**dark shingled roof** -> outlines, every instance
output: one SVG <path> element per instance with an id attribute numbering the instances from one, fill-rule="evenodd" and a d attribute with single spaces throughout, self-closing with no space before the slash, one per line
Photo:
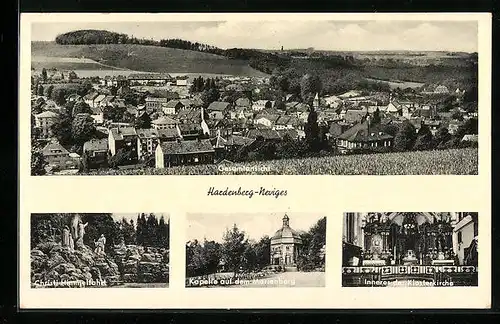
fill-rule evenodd
<path id="1" fill-rule="evenodd" d="M 84 143 L 83 147 L 83 151 L 107 151 L 108 149 L 108 141 L 107 137 L 102 139 L 93 139 Z"/>
<path id="2" fill-rule="evenodd" d="M 346 140 L 353 142 L 365 142 L 390 139 L 394 137 L 381 131 L 379 125 L 374 125 L 370 126 L 370 130 L 368 132 L 368 122 L 360 123 L 355 125 L 349 129 L 339 136 L 339 139 Z"/>
<path id="3" fill-rule="evenodd" d="M 172 128 L 168 129 L 163 129 L 157 130 L 157 133 L 160 139 L 164 139 L 168 138 L 173 139 L 171 138 L 176 138 L 180 137 L 179 133 L 177 129 L 178 128 Z"/>
<path id="4" fill-rule="evenodd" d="M 281 139 L 281 138 L 277 131 L 270 129 L 252 129 L 248 131 L 247 137 L 254 139 L 256 139 L 260 136 L 264 137 L 263 138 L 268 140 L 273 139 Z"/>
<path id="5" fill-rule="evenodd" d="M 208 107 L 207 110 L 212 111 L 222 111 L 227 110 L 230 105 L 231 104 L 227 102 L 223 102 L 215 101 L 216 102 L 212 102 Z"/>
<path id="6" fill-rule="evenodd" d="M 184 141 L 164 142 L 160 143 L 161 148 L 164 154 L 180 154 L 197 153 L 201 153 L 214 152 L 214 149 L 212 145 L 209 140 L 190 140 Z"/>

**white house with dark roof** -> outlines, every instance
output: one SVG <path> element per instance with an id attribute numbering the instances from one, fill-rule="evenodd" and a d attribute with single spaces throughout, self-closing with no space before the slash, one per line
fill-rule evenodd
<path id="1" fill-rule="evenodd" d="M 181 140 L 169 142 L 162 142 L 156 147 L 155 154 L 155 164 L 156 168 L 164 168 L 179 165 L 208 164 L 214 163 L 215 155 L 215 150 L 210 142 L 207 138 L 206 140 L 187 140 L 183 141 Z"/>
<path id="2" fill-rule="evenodd" d="M 162 112 L 166 115 L 174 115 L 178 113 L 181 110 L 185 108 L 185 105 L 179 100 L 171 100 L 162 106 Z"/>
<path id="3" fill-rule="evenodd" d="M 153 128 L 158 130 L 165 129 L 171 129 L 176 127 L 177 123 L 177 121 L 167 116 L 162 116 L 157 119 L 153 120 L 151 123 Z"/>
<path id="4" fill-rule="evenodd" d="M 340 152 L 345 153 L 345 152 L 363 149 L 371 149 L 379 147 L 392 147 L 394 137 L 382 131 L 378 125 L 371 125 L 369 121 L 362 122 L 364 123 L 359 123 L 348 129 L 337 138 L 337 146 Z"/>
<path id="5" fill-rule="evenodd" d="M 132 152 L 133 157 L 137 158 L 137 133 L 134 127 L 118 127 L 109 129 L 108 140 L 109 149 L 112 156 L 113 156 L 117 153 L 119 149 Z"/>
<path id="6" fill-rule="evenodd" d="M 159 142 L 159 137 L 158 130 L 152 128 L 148 129 L 136 129 L 137 137 L 137 149 L 138 159 L 142 159 L 149 154 L 153 154 L 155 149 Z"/>
<path id="7" fill-rule="evenodd" d="M 51 136 L 52 136 L 52 132 L 51 128 L 52 126 L 55 122 L 59 115 L 52 111 L 48 111 L 48 110 L 36 115 L 35 116 L 35 127 L 37 127 L 40 131 L 40 137 L 43 138 L 47 138 Z"/>

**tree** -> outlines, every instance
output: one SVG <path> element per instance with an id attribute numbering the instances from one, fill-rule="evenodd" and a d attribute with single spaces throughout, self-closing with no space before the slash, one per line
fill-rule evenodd
<path id="1" fill-rule="evenodd" d="M 302 100 L 306 103 L 311 104 L 313 98 L 315 94 L 321 92 L 322 85 L 321 82 L 320 78 L 316 75 L 305 74 L 302 78 L 300 82 L 300 91 Z"/>
<path id="2" fill-rule="evenodd" d="M 78 78 L 77 74 L 73 71 L 70 71 L 68 75 L 68 80 L 71 81 L 78 79 Z"/>
<path id="3" fill-rule="evenodd" d="M 88 80 L 86 80 L 78 86 L 77 90 L 77 94 L 83 97 L 84 96 L 88 94 L 93 87 L 92 88 L 92 83 Z"/>
<path id="4" fill-rule="evenodd" d="M 35 149 L 34 151 L 32 148 L 31 157 L 31 175 L 33 176 L 42 175 L 46 174 L 45 167 L 48 163 L 45 160 L 43 153 L 40 151 Z"/>
<path id="5" fill-rule="evenodd" d="M 435 137 L 434 138 L 434 145 L 439 148 L 441 148 L 446 145 L 445 144 L 451 140 L 452 136 L 449 132 L 447 127 L 443 126 L 441 126 L 436 133 Z"/>
<path id="6" fill-rule="evenodd" d="M 299 256 L 298 263 L 299 268 L 303 270 L 314 270 L 315 268 L 324 266 L 324 255 L 322 250 L 326 243 L 326 217 L 319 219 L 316 224 L 311 227 L 309 231 L 301 235 L 303 243 L 301 249 L 302 250 Z"/>
<path id="7" fill-rule="evenodd" d="M 57 105 L 62 106 L 66 103 L 66 89 L 62 88 L 58 88 L 54 89 L 51 95 L 51 99 L 53 99 Z"/>
<path id="8" fill-rule="evenodd" d="M 257 268 L 262 268 L 270 264 L 270 244 L 271 240 L 268 236 L 264 236 L 254 245 L 255 255 L 255 263 Z"/>
<path id="9" fill-rule="evenodd" d="M 455 135 L 455 137 L 456 137 L 461 140 L 464 136 L 464 135 L 471 134 L 478 134 L 478 119 L 476 118 L 469 118 L 464 124 L 459 127 Z"/>
<path id="10" fill-rule="evenodd" d="M 39 96 L 43 96 L 44 92 L 44 88 L 43 85 L 40 84 L 38 87 L 37 91 L 37 95 Z"/>
<path id="11" fill-rule="evenodd" d="M 52 94 L 54 89 L 54 86 L 53 85 L 49 85 L 46 89 L 46 97 L 50 99 L 52 98 Z"/>
<path id="12" fill-rule="evenodd" d="M 237 271 L 241 265 L 242 261 L 242 257 L 246 247 L 247 240 L 245 237 L 245 233 L 239 230 L 235 223 L 231 229 L 227 229 L 223 236 L 222 252 L 222 256 L 226 262 L 228 268 L 232 271 Z"/>
<path id="13" fill-rule="evenodd" d="M 318 152 L 320 149 L 320 142 L 321 144 L 320 135 L 320 129 L 317 120 L 317 113 L 311 108 L 309 113 L 307 122 L 304 126 L 305 137 L 307 142 L 309 146 L 309 150 L 313 152 Z"/>
<path id="14" fill-rule="evenodd" d="M 152 122 L 151 118 L 147 112 L 144 112 L 136 118 L 134 124 L 135 128 L 140 129 L 147 129 L 151 128 L 151 122 Z"/>
<path id="15" fill-rule="evenodd" d="M 130 156 L 130 152 L 122 149 L 118 149 L 115 155 L 112 156 L 108 156 L 108 166 L 113 169 L 119 168 L 117 167 L 121 165 L 126 165 L 129 160 Z"/>
<path id="16" fill-rule="evenodd" d="M 413 149 L 418 150 L 428 150 L 432 148 L 433 146 L 433 137 L 432 133 L 430 129 L 427 125 L 423 124 L 422 124 L 417 135 L 417 136 Z"/>
<path id="17" fill-rule="evenodd" d="M 415 142 L 417 136 L 415 127 L 408 121 L 404 121 L 400 126 L 394 140 L 394 146 L 396 150 L 401 151 L 406 151 L 412 149 Z"/>
<path id="18" fill-rule="evenodd" d="M 82 113 L 86 113 L 90 114 L 91 113 L 91 109 L 89 105 L 83 101 L 79 101 L 73 104 L 72 115 L 75 116 L 78 114 Z"/>
<path id="19" fill-rule="evenodd" d="M 378 124 L 381 122 L 380 111 L 378 107 L 377 108 L 374 113 L 371 122 L 373 125 Z"/>
<path id="20" fill-rule="evenodd" d="M 96 129 L 93 120 L 90 116 L 86 115 L 80 115 L 73 120 L 72 125 L 71 131 L 73 142 L 81 146 L 87 141 L 91 139 L 96 134 Z"/>
<path id="21" fill-rule="evenodd" d="M 65 146 L 73 144 L 72 127 L 73 121 L 72 116 L 66 113 L 61 113 L 56 119 L 52 125 L 51 128 L 53 134 L 57 139 L 61 145 Z"/>
<path id="22" fill-rule="evenodd" d="M 42 78 L 44 82 L 46 82 L 48 77 L 47 75 L 47 71 L 44 67 L 42 70 Z"/>
<path id="23" fill-rule="evenodd" d="M 220 95 L 219 91 L 215 88 L 211 88 L 207 90 L 204 90 L 201 95 L 201 99 L 205 108 L 209 106 L 211 103 L 216 101 L 219 100 L 220 96 Z"/>

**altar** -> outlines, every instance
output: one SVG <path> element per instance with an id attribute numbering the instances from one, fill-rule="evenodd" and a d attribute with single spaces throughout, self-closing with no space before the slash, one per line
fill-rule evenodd
<path id="1" fill-rule="evenodd" d="M 360 263 L 364 266 L 375 266 L 398 265 L 404 266 L 431 265 L 455 265 L 452 239 L 453 229 L 449 213 L 398 213 L 368 213 L 364 219 L 362 225 L 364 244 Z"/>

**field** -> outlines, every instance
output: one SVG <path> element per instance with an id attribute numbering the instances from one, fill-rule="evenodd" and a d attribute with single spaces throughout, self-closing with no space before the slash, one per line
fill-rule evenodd
<path id="1" fill-rule="evenodd" d="M 265 76 L 265 74 L 250 67 L 246 61 L 229 59 L 223 56 L 193 51 L 162 47 L 127 44 L 89 45 L 59 45 L 53 42 L 32 42 L 31 51 L 33 67 L 37 69 L 54 67 L 59 69 L 72 70 L 94 70 L 105 69 L 110 70 L 114 68 L 150 72 L 219 74 L 249 76 Z"/>
<path id="2" fill-rule="evenodd" d="M 413 88 L 419 88 L 425 85 L 424 84 L 424 83 L 415 82 L 391 80 L 391 81 L 375 79 L 370 78 L 366 78 L 366 80 L 374 82 L 379 82 L 388 84 L 391 89 L 395 89 L 398 88 L 402 89 Z"/>
<path id="3" fill-rule="evenodd" d="M 234 175 L 238 174 L 283 175 L 478 175 L 478 150 L 474 148 L 412 152 L 392 153 L 365 155 L 335 156 L 299 159 L 275 160 L 269 161 L 227 164 L 223 166 L 232 169 L 219 171 L 219 165 L 182 166 L 162 169 L 148 168 L 121 170 L 106 170 L 94 171 L 85 175 Z"/>

